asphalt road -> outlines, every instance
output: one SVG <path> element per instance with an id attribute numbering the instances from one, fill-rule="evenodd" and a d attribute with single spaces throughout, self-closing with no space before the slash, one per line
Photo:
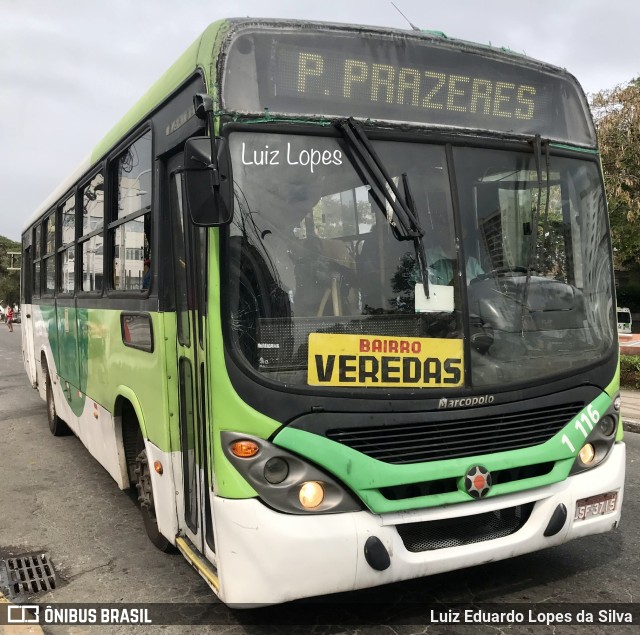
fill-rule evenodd
<path id="1" fill-rule="evenodd" d="M 203 620 L 217 623 L 197 626 L 45 627 L 45 633 L 98 633 L 102 635 L 138 633 L 333 633 L 457 633 L 473 635 L 485 633 L 630 633 L 634 627 L 612 626 L 457 626 L 417 626 L 425 609 L 447 603 L 573 603 L 589 607 L 596 603 L 640 602 L 640 475 L 640 435 L 627 433 L 627 480 L 622 523 L 617 531 L 590 537 L 534 554 L 428 578 L 318 600 L 314 604 L 263 612 L 230 611 L 220 606 L 206 584 L 179 554 L 162 554 L 147 541 L 134 498 L 120 491 L 114 482 L 74 436 L 54 438 L 48 431 L 45 404 L 27 382 L 20 353 L 21 326 L 12 334 L 0 324 L 0 557 L 46 551 L 58 572 L 59 582 L 57 589 L 33 598 L 39 602 L 125 602 L 129 603 L 166 602 L 201 603 Z M 280 625 L 290 614 L 304 616 L 305 625 Z M 348 606 L 350 617 L 335 609 Z M 381 606 L 388 617 L 380 616 Z"/>

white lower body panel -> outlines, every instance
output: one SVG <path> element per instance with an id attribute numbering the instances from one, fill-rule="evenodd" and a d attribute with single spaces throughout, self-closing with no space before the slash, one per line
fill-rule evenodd
<path id="1" fill-rule="evenodd" d="M 365 588 L 439 573 L 512 557 L 561 544 L 574 538 L 608 531 L 616 527 L 620 519 L 625 468 L 625 445 L 619 442 L 602 465 L 547 487 L 453 506 L 377 516 L 366 511 L 352 513 L 297 516 L 275 512 L 256 499 L 234 500 L 211 496 L 216 533 L 217 556 L 221 599 L 228 604 L 245 606 L 280 603 L 300 598 Z M 522 505 L 530 502 L 535 503 L 529 518 L 522 528 L 511 535 L 478 543 L 413 553 L 407 550 L 396 528 L 398 524 L 450 519 Z M 576 500 L 613 491 L 619 492 L 616 511 L 605 515 L 574 521 Z M 384 571 L 374 570 L 365 559 L 364 544 L 371 535 L 379 538 L 390 555 L 390 566 Z M 561 530 L 553 536 L 545 537 L 544 533 L 556 508 L 562 504 L 567 508 L 567 518 Z"/>

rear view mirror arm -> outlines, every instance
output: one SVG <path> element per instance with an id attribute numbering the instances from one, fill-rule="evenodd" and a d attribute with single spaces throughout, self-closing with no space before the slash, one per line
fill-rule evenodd
<path id="1" fill-rule="evenodd" d="M 196 116 L 201 119 L 206 120 L 208 123 L 211 147 L 211 164 L 207 166 L 203 166 L 203 168 L 212 170 L 212 174 L 213 184 L 215 188 L 219 188 L 220 184 L 220 178 L 219 171 L 217 146 L 215 132 L 215 121 L 212 98 L 207 93 L 196 93 L 193 98 L 194 107 Z"/>

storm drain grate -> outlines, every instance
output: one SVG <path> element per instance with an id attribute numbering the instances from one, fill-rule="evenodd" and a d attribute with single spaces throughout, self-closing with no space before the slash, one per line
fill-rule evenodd
<path id="1" fill-rule="evenodd" d="M 57 583 L 55 569 L 46 554 L 25 554 L 0 561 L 0 574 L 4 568 L 4 577 L 10 596 L 29 595 L 40 593 L 55 589 Z"/>

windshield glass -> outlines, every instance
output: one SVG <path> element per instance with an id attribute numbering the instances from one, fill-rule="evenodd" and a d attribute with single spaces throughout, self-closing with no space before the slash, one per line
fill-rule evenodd
<path id="1" fill-rule="evenodd" d="M 361 167 L 350 162 L 350 150 L 341 138 L 236 132 L 229 135 L 235 188 L 235 208 L 225 258 L 232 345 L 252 368 L 273 380 L 290 384 L 341 387 L 453 388 L 466 385 L 503 387 L 511 382 L 542 378 L 592 363 L 612 344 L 610 270 L 601 186 L 595 164 L 551 157 L 547 206 L 547 169 L 544 159 L 538 174 L 533 153 L 453 148 L 461 217 L 454 221 L 450 177 L 444 146 L 386 141 L 371 141 L 399 193 L 407 182 L 424 236 L 429 298 L 423 291 L 415 241 L 395 238 L 393 212 L 388 202 L 381 209 L 369 192 Z M 471 337 L 466 358 L 463 345 L 465 329 Z"/>
<path id="2" fill-rule="evenodd" d="M 467 280 L 470 328 L 472 377 L 474 386 L 489 386 L 540 378 L 583 367 L 599 360 L 613 344 L 612 267 L 608 239 L 603 191 L 596 163 L 556 157 L 540 157 L 540 170 L 536 167 L 535 154 L 464 148 L 453 148 L 462 221 L 462 236 L 466 258 L 477 260 L 484 273 Z"/>

